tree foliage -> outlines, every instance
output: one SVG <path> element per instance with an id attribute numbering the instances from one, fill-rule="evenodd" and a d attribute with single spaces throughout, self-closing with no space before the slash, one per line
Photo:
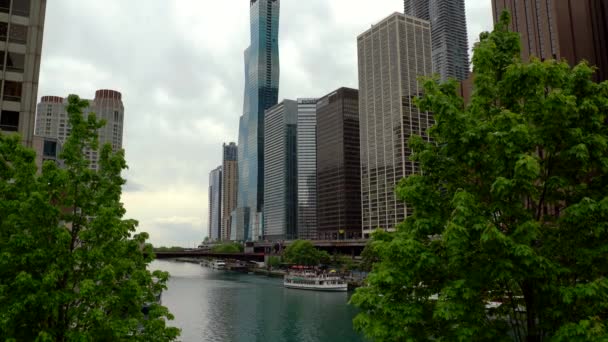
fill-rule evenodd
<path id="1" fill-rule="evenodd" d="M 368 286 L 358 290 L 351 301 L 362 309 L 354 325 L 376 341 L 494 341 L 507 340 L 530 341 L 607 341 L 608 309 L 608 135 L 606 122 L 608 111 L 608 83 L 597 84 L 592 81 L 593 69 L 584 63 L 572 68 L 564 62 L 534 60 L 524 64 L 519 60 L 519 36 L 507 30 L 509 18 L 505 13 L 492 34 L 482 34 L 474 52 L 475 87 L 471 103 L 466 106 L 456 94 L 456 82 L 440 84 L 434 80 L 424 80 L 424 96 L 416 102 L 420 109 L 434 113 L 436 123 L 429 131 L 432 143 L 415 136 L 409 142 L 422 173 L 401 181 L 395 192 L 415 210 L 394 234 L 378 233 L 374 236 L 374 249 L 380 257 L 368 279 Z"/>
<path id="2" fill-rule="evenodd" d="M 121 187 L 126 181 L 120 175 L 126 167 L 123 151 L 113 152 L 109 145 L 98 148 L 97 130 L 105 124 L 92 114 L 85 118 L 82 111 L 89 103 L 73 95 L 68 100 L 67 110 L 72 131 L 64 146 L 61 156 L 65 163 L 65 168 L 59 168 L 52 162 L 45 163 L 41 175 L 37 175 L 34 152 L 21 146 L 18 137 L 0 135 L 0 340 L 27 341 L 167 341 L 175 339 L 180 331 L 166 326 L 166 319 L 173 318 L 166 308 L 156 303 L 155 298 L 166 286 L 168 274 L 163 272 L 151 272 L 146 269 L 153 257 L 151 246 L 145 242 L 148 237 L 145 233 L 135 234 L 136 221 L 123 219 L 125 209 L 120 201 Z M 100 151 L 99 171 L 91 171 L 84 152 L 87 148 Z M 146 318 L 141 309 L 150 306 Z"/>
<path id="3" fill-rule="evenodd" d="M 234 242 L 235 243 L 226 243 L 214 246 L 211 250 L 214 253 L 241 253 L 245 250 L 242 244 Z"/>
<path id="4" fill-rule="evenodd" d="M 311 266 L 315 266 L 321 263 L 328 263 L 332 257 L 325 251 L 317 250 L 310 241 L 302 240 L 297 240 L 290 244 L 285 250 L 283 256 L 286 262 L 298 265 Z"/>

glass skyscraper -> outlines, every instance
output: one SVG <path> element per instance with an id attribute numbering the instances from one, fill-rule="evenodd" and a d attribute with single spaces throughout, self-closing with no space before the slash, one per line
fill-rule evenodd
<path id="1" fill-rule="evenodd" d="M 256 240 L 263 235 L 264 181 L 264 112 L 278 103 L 279 78 L 280 74 L 279 61 L 279 47 L 278 40 L 280 4 L 280 0 L 250 0 L 251 45 L 245 50 L 245 76 L 244 107 L 243 114 L 240 120 L 239 134 L 238 155 L 239 182 L 238 186 L 235 234 L 245 240 Z"/>

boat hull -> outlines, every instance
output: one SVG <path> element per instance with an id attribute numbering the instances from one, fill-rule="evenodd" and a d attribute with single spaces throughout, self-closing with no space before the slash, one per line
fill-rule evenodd
<path id="1" fill-rule="evenodd" d="M 284 287 L 287 288 L 292 289 L 307 290 L 312 291 L 335 292 L 345 292 L 349 289 L 348 288 L 347 284 L 345 284 L 334 286 L 316 286 L 312 285 L 292 284 L 284 283 Z"/>

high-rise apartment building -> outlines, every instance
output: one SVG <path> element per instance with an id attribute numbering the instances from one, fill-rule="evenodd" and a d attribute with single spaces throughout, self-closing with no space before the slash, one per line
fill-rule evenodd
<path id="1" fill-rule="evenodd" d="M 107 124 L 98 130 L 99 145 L 110 144 L 115 152 L 122 149 L 123 139 L 124 113 L 124 106 L 122 100 L 122 94 L 118 91 L 103 89 L 96 91 L 94 100 L 88 100 L 89 106 L 85 110 L 85 117 L 89 113 L 95 113 L 97 118 L 105 120 Z M 67 109 L 68 99 L 56 96 L 43 96 L 38 104 L 36 119 L 36 135 L 47 138 L 56 139 L 61 145 L 65 142 L 71 131 Z M 90 162 L 91 169 L 98 170 L 99 166 L 99 151 L 86 150 L 85 153 Z"/>
<path id="2" fill-rule="evenodd" d="M 361 224 L 361 175 L 360 152 L 359 101 L 357 89 L 341 88 L 320 99 L 317 103 L 317 200 L 318 239 L 328 240 L 360 238 L 362 233 Z"/>
<path id="3" fill-rule="evenodd" d="M 223 145 L 222 187 L 222 204 L 221 233 L 220 237 L 222 241 L 230 240 L 231 234 L 231 213 L 236 209 L 237 199 L 238 172 L 237 153 L 238 153 L 237 146 L 234 142 Z"/>
<path id="4" fill-rule="evenodd" d="M 46 0 L 0 0 L 0 62 L 2 66 L 0 78 L 0 133 L 19 133 L 25 146 L 32 147 L 35 125 L 35 116 L 44 26 L 46 4 Z"/>
<path id="5" fill-rule="evenodd" d="M 427 136 L 426 131 L 434 122 L 430 113 L 420 111 L 412 103 L 412 98 L 421 94 L 423 89 L 416 79 L 421 76 L 430 76 L 432 72 L 431 43 L 431 29 L 428 21 L 396 13 L 382 21 L 358 37 L 359 103 L 361 152 L 362 222 L 363 235 L 367 235 L 377 228 L 391 230 L 410 213 L 406 204 L 397 199 L 394 192 L 396 184 L 403 178 L 419 171 L 418 165 L 409 159 L 411 152 L 407 140 L 413 135 Z"/>
<path id="6" fill-rule="evenodd" d="M 209 177 L 209 190 L 208 188 L 209 204 L 208 229 L 208 237 L 210 241 L 220 241 L 222 214 L 221 206 L 222 202 L 222 166 L 219 166 L 210 172 Z"/>
<path id="7" fill-rule="evenodd" d="M 422 19 L 430 21 L 431 25 L 432 48 L 433 72 L 439 74 L 442 80 L 445 81 L 449 78 L 453 78 L 460 81 L 467 79 L 469 75 L 468 41 L 465 8 L 465 0 L 404 0 L 404 4 L 405 14 Z"/>
<path id="8" fill-rule="evenodd" d="M 264 151 L 265 155 L 264 176 L 265 180 L 264 187 L 264 230 L 263 235 L 264 239 L 273 241 L 280 240 L 292 240 L 298 238 L 297 227 L 297 129 L 298 105 L 296 101 L 284 100 L 284 101 L 267 110 L 265 114 L 265 127 L 264 131 L 265 139 Z"/>
<path id="9" fill-rule="evenodd" d="M 298 239 L 311 240 L 317 238 L 317 208 L 316 149 L 316 131 L 317 127 L 316 108 L 317 99 L 297 99 L 297 180 L 298 184 L 297 189 L 297 221 Z"/>
<path id="10" fill-rule="evenodd" d="M 250 21 L 251 45 L 245 50 L 245 78 L 244 107 L 243 114 L 240 120 L 238 150 L 239 180 L 238 184 L 236 226 L 238 236 L 243 236 L 243 240 L 257 240 L 261 235 L 264 222 L 263 214 L 264 202 L 264 114 L 267 109 L 277 104 L 278 98 L 280 69 L 279 64 L 279 46 L 278 41 L 280 0 L 250 0 Z"/>
<path id="11" fill-rule="evenodd" d="M 548 59 L 565 60 L 572 65 L 576 64 L 584 60 L 599 68 L 595 79 L 602 81 L 608 79 L 608 1 L 602 0 L 492 0 L 494 20 L 498 21 L 503 10 L 508 10 L 511 15 L 510 30 L 520 33 L 522 45 L 522 58 L 525 62 L 534 56 L 542 60 Z"/>

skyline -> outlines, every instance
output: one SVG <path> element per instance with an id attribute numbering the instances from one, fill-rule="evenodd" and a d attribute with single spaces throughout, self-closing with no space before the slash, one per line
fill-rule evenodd
<path id="1" fill-rule="evenodd" d="M 128 217 L 140 220 L 140 230 L 149 232 L 153 244 L 191 246 L 200 242 L 206 236 L 208 172 L 221 163 L 222 142 L 236 141 L 243 100 L 243 83 L 242 52 L 249 42 L 248 7 L 244 1 L 242 6 L 213 3 L 214 11 L 205 11 L 208 1 L 181 0 L 170 4 L 138 0 L 126 4 L 116 1 L 108 1 L 103 4 L 79 3 L 62 0 L 47 8 L 46 23 L 38 97 L 74 93 L 86 98 L 102 87 L 122 91 L 125 104 L 125 124 L 124 145 L 130 170 L 125 174 L 129 182 L 123 195 Z M 356 61 L 356 37 L 392 12 L 403 12 L 403 2 L 399 0 L 367 1 L 311 1 L 302 3 L 285 0 L 282 4 L 280 33 L 281 73 L 279 101 L 285 98 L 318 97 L 342 86 L 358 88 Z M 490 30 L 492 21 L 490 0 L 483 4 L 469 0 L 467 4 L 469 43 L 473 44 L 481 31 Z M 219 27 L 223 29 L 222 34 L 210 34 Z M 76 25 L 83 30 L 71 30 Z"/>

